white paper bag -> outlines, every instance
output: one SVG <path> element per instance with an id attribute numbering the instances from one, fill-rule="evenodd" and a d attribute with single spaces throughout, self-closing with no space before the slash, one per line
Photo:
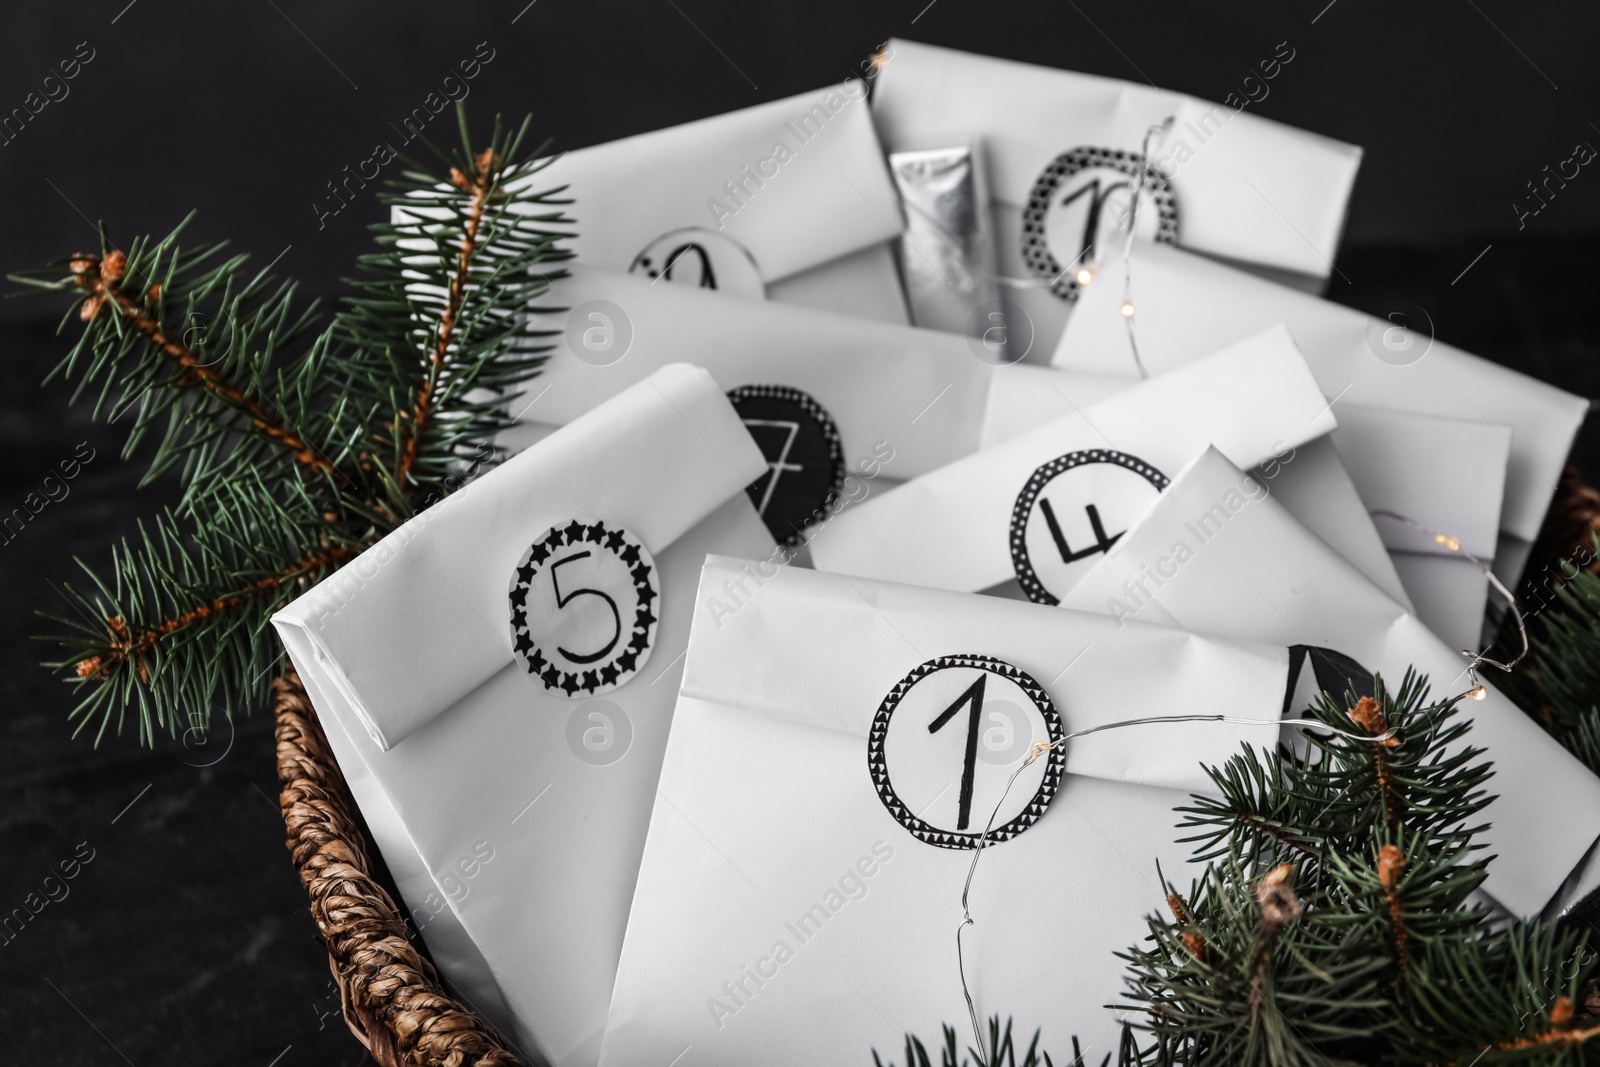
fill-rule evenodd
<path id="1" fill-rule="evenodd" d="M 871 124 L 865 81 L 852 77 L 832 87 L 566 153 L 529 180 L 543 188 L 566 184 L 579 225 L 569 244 L 581 262 L 670 282 L 780 300 L 899 323 L 908 321 L 889 243 L 903 229 L 899 205 Z"/>
<path id="2" fill-rule="evenodd" d="M 1419 333 L 1400 331 L 1394 324 L 1156 243 L 1140 242 L 1134 253 L 1136 328 L 1141 357 L 1153 375 L 1181 366 L 1279 321 L 1287 326 L 1335 409 L 1351 404 L 1461 420 L 1500 429 L 1509 452 L 1500 529 L 1526 543 L 1537 535 L 1574 437 L 1588 409 L 1588 401 Z M 1054 365 L 1106 372 L 1135 373 L 1124 321 L 1120 313 L 1121 275 L 1113 270 L 1087 289 L 1055 355 Z M 1470 526 L 1473 510 L 1492 501 L 1499 485 L 1496 454 L 1475 452 L 1484 466 L 1474 483 L 1482 501 L 1461 501 L 1446 515 L 1410 515 L 1438 530 Z M 1417 462 L 1466 462 L 1468 456 L 1448 457 L 1443 442 Z M 1408 507 L 1420 510 L 1428 501 L 1411 493 Z"/>
<path id="3" fill-rule="evenodd" d="M 1428 675 L 1434 696 L 1444 698 L 1470 688 L 1462 658 L 1308 533 L 1272 499 L 1250 496 L 1244 475 L 1217 450 L 1210 450 L 1179 476 L 1147 513 L 1063 599 L 1066 606 L 1260 641 L 1287 641 L 1336 648 L 1396 686 L 1409 666 Z M 1537 915 L 1596 839 L 1592 828 L 1600 821 L 1600 780 L 1493 687 L 1492 670 L 1485 701 L 1466 703 L 1475 725 L 1468 742 L 1484 748 L 1496 771 L 1490 791 L 1499 796 L 1485 810 L 1487 850 L 1495 858 L 1483 889 L 1515 916 Z"/>
<path id="4" fill-rule="evenodd" d="M 1302 280 L 1319 288 L 1329 274 L 1362 150 L 1247 113 L 1240 94 L 1221 105 L 1131 82 L 1036 66 L 895 39 L 873 95 L 873 115 L 888 152 L 981 141 L 989 162 L 989 183 L 1001 274 L 1033 285 L 1006 288 L 1008 302 L 1027 315 L 1041 340 L 1053 345 L 1077 294 L 1077 270 L 1120 255 L 1129 195 L 1146 129 L 1172 115 L 1176 122 L 1167 137 L 1153 148 L 1148 201 L 1141 201 L 1139 230 L 1197 251 Z M 1292 59 L 1293 49 L 1283 46 L 1262 61 L 1278 71 Z"/>
<path id="5" fill-rule="evenodd" d="M 1454 649 L 1479 648 L 1488 594 L 1488 583 L 1479 561 L 1495 558 L 1505 475 L 1511 452 L 1510 429 L 1480 421 L 1441 418 L 1340 403 L 1340 427 L 1331 435 L 1383 537 L 1418 618 Z"/>
<path id="6" fill-rule="evenodd" d="M 560 1065 L 594 1064 L 670 716 L 700 564 L 707 552 L 772 553 L 773 544 L 742 490 L 766 465 L 721 389 L 699 368 L 677 365 L 660 371 L 417 517 L 274 617 L 381 849 L 429 946 L 440 944 L 447 976 L 468 991 L 498 991 L 523 1048 Z M 459 944 L 463 930 L 482 963 Z"/>
<path id="7" fill-rule="evenodd" d="M 1128 387 L 1128 380 L 1111 375 L 1069 374 L 1036 367 L 985 363 L 966 338 L 948 333 L 866 321 L 816 311 L 649 282 L 646 278 L 580 267 L 554 285 L 550 301 L 571 309 L 544 370 L 508 408 L 522 423 L 507 440 L 539 433 L 539 424 L 565 424 L 668 363 L 687 360 L 707 369 L 734 399 L 774 471 L 753 492 L 764 518 L 780 538 L 794 540 L 832 495 L 857 500 L 864 463 L 874 477 L 902 480 L 930 471 L 976 450 L 987 417 L 990 389 L 1015 377 L 1043 374 L 1076 403 L 1088 404 Z"/>
<path id="8" fill-rule="evenodd" d="M 839 515 L 810 542 L 814 562 L 821 569 L 970 592 L 985 590 L 1015 578 L 1030 598 L 1049 604 L 1158 496 L 1172 474 L 1213 443 L 1244 465 L 1256 465 L 1330 432 L 1335 417 L 1285 331 L 1277 327 L 1177 372 L 1155 378 L 895 488 Z M 1368 523 L 1369 559 L 1383 556 Z"/>
<path id="9" fill-rule="evenodd" d="M 604 1066 L 754 1064 L 776 1048 L 800 1049 L 795 1062 L 845 1064 L 899 1048 L 904 1030 L 936 1035 L 941 1022 L 965 1028 L 954 940 L 971 846 L 1031 743 L 1094 724 L 1179 711 L 1277 719 L 1285 700 L 1290 655 L 1282 646 L 1234 643 L 1015 602 L 713 557 L 706 564 L 677 708 L 630 918 L 601 1061 Z M 1245 741 L 1272 743 L 1277 728 L 1193 723 L 1135 727 L 1071 741 L 1023 772 L 1001 808 L 973 886 L 966 964 L 980 1016 L 999 1013 L 1048 1028 L 1059 1048 L 1075 1031 L 1096 1061 L 1116 1037 L 1116 1018 L 1101 1007 L 1119 995 L 1124 964 L 1112 954 L 1145 936 L 1143 915 L 1163 905 L 1155 861 L 1178 879 L 1189 847 L 1175 844 L 1173 806 L 1205 784 L 1198 762 L 1225 760 Z"/>

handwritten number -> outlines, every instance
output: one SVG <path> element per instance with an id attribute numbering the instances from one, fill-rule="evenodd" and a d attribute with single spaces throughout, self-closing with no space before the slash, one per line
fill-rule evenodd
<path id="1" fill-rule="evenodd" d="M 1119 189 L 1129 188 L 1129 183 L 1125 181 L 1117 182 L 1106 186 L 1103 191 L 1099 179 L 1095 178 L 1061 200 L 1059 206 L 1066 207 L 1085 195 L 1089 196 L 1085 220 L 1082 243 L 1077 261 L 1092 261 L 1103 208 L 1113 193 Z"/>
<path id="2" fill-rule="evenodd" d="M 609 642 L 596 653 L 579 655 L 557 645 L 557 651 L 574 663 L 585 664 L 596 662 L 609 654 L 619 641 L 622 631 L 619 611 L 613 598 L 601 591 L 589 588 L 575 589 L 563 596 L 559 588 L 557 571 L 561 565 L 592 555 L 587 549 L 567 556 L 553 563 L 550 568 L 552 587 L 556 597 L 556 607 L 562 609 L 575 598 L 587 595 L 600 597 L 609 607 L 614 619 L 614 633 Z"/>
<path id="3" fill-rule="evenodd" d="M 958 830 L 966 830 L 969 825 L 974 784 L 979 730 L 987 673 L 982 671 L 972 685 L 936 718 L 928 726 L 929 734 L 935 733 L 950 721 L 963 704 L 970 704 L 961 787 L 959 801 Z"/>
<path id="4" fill-rule="evenodd" d="M 716 290 L 718 286 L 710 257 L 705 248 L 696 243 L 690 242 L 678 246 L 669 253 L 661 274 L 668 281 L 673 280 L 673 271 L 679 261 L 692 252 L 698 260 L 700 268 L 698 287 Z"/>
<path id="5" fill-rule="evenodd" d="M 1071 550 L 1048 499 L 1041 497 L 1039 505 L 1055 543 L 1060 553 L 1063 563 L 1072 563 L 1094 554 L 1108 552 L 1123 534 L 1107 537 L 1096 506 L 1092 503 L 1085 506 L 1085 510 L 1096 540 L 1093 546 L 1075 552 Z"/>

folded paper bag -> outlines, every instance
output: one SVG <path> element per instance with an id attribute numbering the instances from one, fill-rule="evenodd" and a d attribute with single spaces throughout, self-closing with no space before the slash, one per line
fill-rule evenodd
<path id="1" fill-rule="evenodd" d="M 1507 441 L 1509 467 L 1501 472 L 1492 449 L 1473 448 L 1484 464 L 1476 481 L 1488 502 L 1493 500 L 1505 475 L 1500 527 L 1524 543 L 1536 537 L 1572 443 L 1589 407 L 1586 400 L 1432 338 L 1419 327 L 1424 315 L 1413 306 L 1393 312 L 1412 327 L 1403 331 L 1390 321 L 1269 282 L 1169 246 L 1141 241 L 1133 251 L 1138 346 L 1146 367 L 1155 376 L 1191 362 L 1277 322 L 1287 326 L 1325 393 L 1340 410 L 1345 403 L 1485 424 Z M 1122 277 L 1119 264 L 1087 290 L 1052 359 L 1055 366 L 1134 375 L 1126 321 L 1120 313 Z M 1477 506 L 1471 503 L 1466 514 L 1407 514 L 1433 528 L 1470 526 Z M 1448 445 L 1443 438 L 1431 444 L 1435 455 Z M 1418 497 L 1412 507 L 1419 509 L 1430 501 Z"/>
<path id="2" fill-rule="evenodd" d="M 511 442 L 544 424 L 563 425 L 671 362 L 689 361 L 706 369 L 733 398 L 774 472 L 752 492 L 776 536 L 792 539 L 862 461 L 882 460 L 885 447 L 894 454 L 880 474 L 898 480 L 925 473 L 977 449 L 992 391 L 1013 379 L 1042 375 L 1077 404 L 1091 403 L 1130 385 L 1114 375 L 1063 373 L 1048 368 L 984 363 L 964 337 L 678 286 L 653 285 L 648 278 L 579 266 L 553 286 L 550 301 L 572 309 L 542 372 L 509 408 L 523 423 L 509 432 Z"/>
<path id="3" fill-rule="evenodd" d="M 455 520 L 415 526 L 406 552 L 389 558 L 331 601 L 308 593 L 275 618 L 323 722 L 331 745 L 419 930 L 456 994 L 503 1026 L 528 1058 L 573 1067 L 594 1064 L 673 703 L 672 679 L 682 661 L 701 562 L 708 552 L 736 551 L 768 559 L 775 549 L 742 488 L 759 457 L 719 388 L 697 368 L 674 366 L 664 370 L 457 493 L 439 508 L 457 509 Z M 442 651 L 419 650 L 412 631 L 433 625 L 433 615 L 362 617 L 370 645 L 400 650 L 383 664 L 399 684 L 423 685 L 442 673 L 458 695 L 399 737 L 374 703 L 365 712 L 384 728 L 374 736 L 336 678 L 353 674 L 348 644 L 327 641 L 328 631 L 353 624 L 347 610 L 388 583 L 419 585 L 450 597 L 468 588 L 461 568 L 491 571 L 496 601 L 458 620 L 463 633 L 432 634 Z M 521 638 L 530 635 L 552 662 L 566 655 L 600 673 L 618 667 L 615 684 L 596 698 L 580 663 L 556 686 L 530 668 Z M 476 661 L 463 654 L 469 641 L 498 651 L 499 668 L 475 683 Z M 629 613 L 631 638 L 597 663 L 593 654 Z M 673 477 L 639 483 L 639 457 L 656 454 Z M 549 541 L 548 528 L 561 545 L 529 583 L 520 574 Z M 651 593 L 642 617 L 631 606 L 642 576 Z M 525 622 L 512 645 L 519 590 Z M 435 549 L 426 556 L 408 550 L 423 542 Z"/>
<path id="4" fill-rule="evenodd" d="M 1336 424 L 1331 410 L 1285 330 L 1278 326 L 1183 370 L 1154 378 L 1078 412 L 1040 426 L 900 486 L 839 515 L 810 543 L 817 568 L 975 593 L 1016 577 L 1031 598 L 1053 604 L 1054 590 L 1084 569 L 1158 494 L 1174 472 L 1213 442 L 1246 467 L 1330 432 Z"/>
<path id="5" fill-rule="evenodd" d="M 673 364 L 619 395 L 596 417 L 571 425 L 403 525 L 362 557 L 274 617 L 292 654 L 305 670 L 317 663 L 382 749 L 390 748 L 512 660 L 513 650 L 504 619 L 507 576 L 527 549 L 529 536 L 554 521 L 596 516 L 623 526 L 648 549 L 669 544 L 730 495 L 766 471 L 766 463 L 732 407 L 705 370 Z M 406 668 L 424 661 L 440 667 L 420 674 Z M 597 465 L 605 460 L 606 477 L 596 478 Z M 405 580 L 375 580 L 391 571 Z M 487 628 L 500 640 L 482 640 Z"/>
<path id="6" fill-rule="evenodd" d="M 1470 688 L 1463 659 L 1303 528 L 1271 498 L 1253 499 L 1242 491 L 1245 476 L 1214 448 L 1177 476 L 1161 498 L 1063 599 L 1066 606 L 1253 640 L 1281 640 L 1336 648 L 1395 686 L 1410 666 L 1429 676 L 1433 694 L 1443 698 Z M 1486 845 L 1495 858 L 1483 889 L 1513 915 L 1536 915 L 1555 894 L 1594 841 L 1600 818 L 1600 780 L 1492 686 L 1483 700 L 1465 705 L 1475 724 L 1469 742 L 1485 749 L 1496 770 L 1491 789 L 1498 795 L 1484 811 Z"/>
<path id="7" fill-rule="evenodd" d="M 1329 274 L 1362 150 L 1250 114 L 1244 97 L 1233 93 L 1223 106 L 1140 84 L 1021 63 L 895 39 L 873 97 L 873 115 L 886 150 L 927 149 L 979 138 L 985 151 L 1000 272 L 1016 281 L 1005 294 L 1012 311 L 1024 313 L 1044 344 L 1054 343 L 1079 291 L 1077 271 L 1120 255 L 1129 200 L 1147 127 L 1172 117 L 1174 126 L 1152 149 L 1146 200 L 1140 201 L 1139 232 L 1320 288 Z M 1248 78 L 1262 93 L 1293 58 L 1292 47 L 1261 60 L 1274 74 Z"/>
<path id="8" fill-rule="evenodd" d="M 1140 916 L 1163 905 L 1155 862 L 1179 879 L 1189 846 L 1177 845 L 1173 807 L 1209 784 L 1198 764 L 1235 754 L 1241 742 L 1273 743 L 1278 728 L 1214 723 L 1152 724 L 1074 739 L 1023 771 L 1002 803 L 1003 787 L 1036 740 L 1144 714 L 1216 713 L 1276 721 L 1285 702 L 1291 656 L 1285 646 L 1239 643 L 992 598 L 712 557 L 705 565 L 677 707 L 628 926 L 601 1062 L 620 1067 L 682 1059 L 697 1064 L 751 1063 L 782 1042 L 805 1050 L 805 1062 L 848 1063 L 901 1045 L 903 1031 L 928 1032 L 966 1018 L 953 942 L 971 847 L 996 804 L 1002 805 L 973 888 L 966 961 L 979 1011 L 1035 1020 L 1065 1018 L 1094 1048 L 1111 1047 L 1119 1026 L 1105 1005 L 1120 992 L 1123 963 L 1113 955 L 1147 933 Z"/>
<path id="9" fill-rule="evenodd" d="M 901 230 L 899 205 L 868 112 L 866 81 L 851 77 L 835 86 L 565 153 L 530 180 L 542 188 L 563 184 L 579 206 L 579 224 L 570 245 L 581 262 L 668 282 L 848 310 L 863 316 L 904 323 L 906 313 L 888 243 Z"/>

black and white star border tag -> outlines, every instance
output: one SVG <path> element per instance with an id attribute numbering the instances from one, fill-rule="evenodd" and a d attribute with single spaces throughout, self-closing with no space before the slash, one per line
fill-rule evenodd
<path id="1" fill-rule="evenodd" d="M 660 593 L 656 566 L 647 548 L 628 530 L 597 519 L 574 519 L 564 524 L 555 524 L 534 538 L 514 570 L 509 588 L 510 622 L 513 651 L 526 673 L 550 692 L 572 699 L 608 692 L 625 684 L 649 661 L 659 620 L 656 608 Z M 606 596 L 618 613 L 618 632 L 613 653 L 591 667 L 568 669 L 559 650 L 541 646 L 556 644 L 555 636 L 530 631 L 529 598 L 535 582 L 552 559 L 571 547 L 588 553 L 600 553 L 615 561 L 617 571 L 626 575 L 635 606 L 627 623 L 605 591 L 579 590 L 568 597 L 591 592 Z"/>

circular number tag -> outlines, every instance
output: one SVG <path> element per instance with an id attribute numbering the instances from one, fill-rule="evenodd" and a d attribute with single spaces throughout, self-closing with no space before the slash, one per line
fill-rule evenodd
<path id="1" fill-rule="evenodd" d="M 831 417 L 814 398 L 797 389 L 780 385 L 747 385 L 731 390 L 727 395 L 768 462 L 768 471 L 746 489 L 775 540 L 793 546 L 801 541 L 805 527 L 824 518 L 829 497 L 841 489 L 846 471 L 840 434 Z"/>
<path id="2" fill-rule="evenodd" d="M 1068 453 L 1039 467 L 1029 479 L 1014 505 L 1009 537 L 1014 571 L 1023 591 L 1034 602 L 1052 605 L 1102 553 L 1106 553 L 1170 482 L 1162 472 L 1140 458 L 1116 451 L 1096 449 Z"/>
<path id="3" fill-rule="evenodd" d="M 658 620 L 654 609 L 660 592 L 654 562 L 643 544 L 627 531 L 596 520 L 575 519 L 539 534 L 518 562 L 509 590 L 511 636 L 515 655 L 527 673 L 549 691 L 571 698 L 606 692 L 625 684 L 649 659 Z"/>
<path id="4" fill-rule="evenodd" d="M 1112 235 L 1126 234 L 1133 187 L 1138 184 L 1139 153 L 1101 147 L 1077 147 L 1060 154 L 1046 167 L 1034 184 L 1022 217 L 1022 252 L 1025 263 L 1036 276 L 1049 282 L 1050 291 L 1064 301 L 1076 301 L 1080 287 L 1076 280 L 1077 271 L 1101 259 L 1111 251 Z M 1144 198 L 1141 202 L 1138 221 L 1140 236 L 1166 243 L 1177 243 L 1178 208 L 1169 180 L 1155 167 L 1145 166 Z"/>
<path id="5" fill-rule="evenodd" d="M 993 817 L 987 843 L 1003 842 L 1024 832 L 1043 815 L 1059 787 L 1064 768 L 1065 750 L 1055 747 L 1021 772 L 1007 794 L 1006 786 L 1035 741 L 1056 741 L 1064 734 L 1061 719 L 1045 689 L 1021 669 L 992 656 L 969 654 L 934 658 L 918 666 L 897 683 L 880 705 L 869 732 L 868 767 L 879 797 L 892 816 L 919 840 L 941 848 L 974 849 Z"/>
<path id="6" fill-rule="evenodd" d="M 641 273 L 655 280 L 726 292 L 756 299 L 765 299 L 765 285 L 760 271 L 752 255 L 735 240 L 716 231 L 694 227 L 672 230 L 655 239 L 636 256 L 629 268 L 629 273 Z"/>

